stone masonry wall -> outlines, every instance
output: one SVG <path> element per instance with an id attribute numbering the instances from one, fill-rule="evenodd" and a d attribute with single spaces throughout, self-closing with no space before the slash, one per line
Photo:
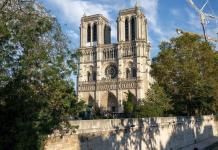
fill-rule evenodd
<path id="1" fill-rule="evenodd" d="M 187 146 L 207 139 L 217 135 L 217 125 L 213 116 L 204 116 L 200 117 L 163 117 L 153 118 L 131 119 L 116 119 L 94 120 L 86 120 L 70 121 L 71 124 L 79 127 L 74 134 L 70 135 L 66 135 L 62 137 L 56 136 L 50 136 L 47 141 L 45 146 L 45 150 L 174 150 L 181 149 Z"/>

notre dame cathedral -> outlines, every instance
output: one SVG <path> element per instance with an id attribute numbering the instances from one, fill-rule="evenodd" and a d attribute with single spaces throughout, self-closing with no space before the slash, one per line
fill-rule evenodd
<path id="1" fill-rule="evenodd" d="M 111 29 L 109 21 L 103 15 L 99 14 L 88 16 L 84 15 L 81 19 L 80 34 L 80 46 L 79 51 L 81 55 L 79 62 L 78 87 L 78 95 L 79 99 L 83 100 L 88 104 L 97 105 L 103 110 L 119 113 L 123 112 L 123 103 L 127 98 L 127 93 L 130 92 L 134 95 L 134 101 L 137 103 L 146 96 L 146 93 L 152 80 L 149 73 L 150 69 L 150 64 L 151 62 L 149 57 L 150 47 L 147 36 L 147 20 L 140 7 L 136 5 L 134 8 L 120 10 L 117 20 L 117 43 L 111 43 Z"/>

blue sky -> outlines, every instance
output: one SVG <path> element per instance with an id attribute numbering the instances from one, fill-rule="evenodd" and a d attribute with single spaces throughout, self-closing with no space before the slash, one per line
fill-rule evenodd
<path id="1" fill-rule="evenodd" d="M 195 10 L 190 6 L 187 0 L 138 0 L 139 3 L 145 15 L 148 20 L 149 40 L 152 46 L 151 53 L 151 57 L 155 57 L 159 51 L 158 45 L 164 40 L 168 40 L 172 37 L 177 35 L 176 28 L 180 28 L 186 31 L 196 32 L 197 33 L 202 34 L 202 29 L 200 24 L 199 17 Z M 56 17 L 61 25 L 63 30 L 69 37 L 72 42 L 72 48 L 78 48 L 80 43 L 79 38 L 79 31 L 80 19 L 84 13 L 87 15 L 98 14 L 102 14 L 110 20 L 112 29 L 112 42 L 116 44 L 116 19 L 118 15 L 119 10 L 127 8 L 134 7 L 136 0 L 38 0 L 38 2 L 42 3 L 51 14 Z M 218 33 L 218 19 L 214 20 L 210 20 L 206 26 L 206 31 L 209 36 L 213 37 L 218 38 L 217 31 Z M 218 16 L 218 0 L 209 0 L 208 4 L 205 8 L 205 12 L 209 13 L 213 15 Z M 202 7 L 206 0 L 192 0 L 198 7 Z"/>
<path id="2" fill-rule="evenodd" d="M 202 30 L 200 25 L 199 16 L 186 0 L 138 0 L 139 3 L 148 20 L 149 40 L 152 45 L 151 53 L 151 57 L 155 57 L 159 51 L 158 46 L 161 41 L 170 39 L 173 36 L 177 35 L 175 31 L 176 28 L 180 28 L 184 30 L 198 33 L 202 34 Z M 100 13 L 107 17 L 110 20 L 112 28 L 112 42 L 116 43 L 116 19 L 118 15 L 120 9 L 134 7 L 136 0 L 37 0 L 42 3 L 50 13 L 56 17 L 61 25 L 64 32 L 68 35 L 72 42 L 72 47 L 77 48 L 79 47 L 79 32 L 80 18 L 83 16 L 84 12 L 89 15 Z M 218 38 L 217 31 L 218 33 L 218 19 L 216 20 L 210 20 L 206 28 L 207 34 L 213 37 Z M 205 12 L 218 16 L 218 0 L 209 0 L 208 4 L 205 8 Z M 207 0 L 192 0 L 200 8 Z"/>

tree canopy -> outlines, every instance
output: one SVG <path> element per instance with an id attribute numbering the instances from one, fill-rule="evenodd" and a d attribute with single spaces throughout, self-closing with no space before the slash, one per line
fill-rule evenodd
<path id="1" fill-rule="evenodd" d="M 40 149 L 46 136 L 56 129 L 59 129 L 68 125 L 66 120 L 71 116 L 76 115 L 83 107 L 83 102 L 78 102 L 75 93 L 71 76 L 76 67 L 74 60 L 74 55 L 72 51 L 69 47 L 68 41 L 62 32 L 60 27 L 55 18 L 48 14 L 43 7 L 32 0 L 25 1 L 15 0 L 4 0 L 0 2 L 0 122 L 1 126 L 0 131 L 0 149 L 14 149 L 19 150 Z"/>
<path id="2" fill-rule="evenodd" d="M 172 113 L 176 115 L 198 115 L 215 113 L 218 109 L 217 105 L 218 99 L 218 54 L 216 53 L 212 44 L 204 41 L 202 38 L 197 35 L 191 35 L 187 33 L 175 38 L 173 38 L 168 42 L 162 42 L 160 45 L 160 52 L 157 57 L 153 58 L 153 62 L 151 66 L 151 74 L 156 81 L 164 90 L 167 96 L 171 98 L 173 107 Z"/>
<path id="3" fill-rule="evenodd" d="M 147 95 L 145 99 L 141 101 L 140 105 L 138 105 L 137 109 L 137 117 L 158 117 L 167 116 L 172 109 L 172 107 L 171 98 L 167 96 L 163 88 L 156 83 L 154 83 L 151 87 L 146 93 Z"/>

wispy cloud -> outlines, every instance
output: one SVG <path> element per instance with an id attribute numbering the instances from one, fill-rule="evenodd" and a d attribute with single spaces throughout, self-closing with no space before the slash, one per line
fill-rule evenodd
<path id="1" fill-rule="evenodd" d="M 179 17 L 181 13 L 179 9 L 174 9 L 174 8 L 170 10 L 170 13 L 175 17 Z"/>
<path id="2" fill-rule="evenodd" d="M 140 0 L 139 3 L 139 4 L 143 9 L 145 12 L 145 14 L 150 24 L 150 29 L 154 31 L 156 33 L 160 35 L 164 34 L 163 33 L 160 26 L 159 27 L 158 20 L 158 2 L 160 1 L 156 0 Z M 135 1 L 136 0 L 132 0 L 131 2 L 133 6 L 134 5 Z"/>
<path id="3" fill-rule="evenodd" d="M 148 19 L 149 31 L 153 32 L 159 40 L 160 41 L 166 40 L 173 35 L 174 35 L 174 32 L 172 30 L 168 30 L 168 28 L 161 26 L 160 21 L 162 21 L 159 17 L 159 7 L 160 1 L 158 0 L 138 0 L 139 4 L 142 8 L 145 13 L 146 18 Z M 132 5 L 134 5 L 135 1 L 136 0 L 131 0 Z M 154 41 L 151 38 L 149 39 L 152 41 Z"/>
<path id="4" fill-rule="evenodd" d="M 126 8 L 134 7 L 136 0 L 104 0 L 102 3 L 102 0 L 45 0 L 48 5 L 53 8 L 53 12 L 54 12 L 58 15 L 58 19 L 61 23 L 68 24 L 67 33 L 72 40 L 78 45 L 79 41 L 79 32 L 80 20 L 84 13 L 87 15 L 98 14 L 102 14 L 109 19 L 111 23 L 112 33 L 112 41 L 116 43 L 117 29 L 116 19 L 120 10 Z M 160 13 L 162 9 L 163 13 L 163 1 L 159 0 L 138 0 L 141 7 L 144 12 L 148 22 L 149 38 L 152 43 L 154 49 L 158 52 L 158 48 L 157 48 L 161 41 L 166 40 L 176 35 L 175 29 L 179 27 L 183 28 L 184 30 L 188 30 L 194 32 L 201 32 L 201 26 L 199 21 L 199 17 L 195 11 L 190 8 L 186 7 L 181 8 L 177 9 L 176 7 L 171 7 L 170 9 L 164 10 L 164 15 Z M 170 16 L 170 19 L 165 19 L 165 15 Z M 169 0 L 165 2 L 171 3 L 171 1 Z M 208 35 L 212 32 L 208 31 Z"/>
<path id="5" fill-rule="evenodd" d="M 201 27 L 199 17 L 194 11 L 189 9 L 185 9 L 186 14 L 188 14 L 188 18 L 187 22 L 190 26 L 190 28 L 196 31 L 201 29 Z"/>
<path id="6" fill-rule="evenodd" d="M 110 19 L 110 17 L 108 9 L 106 5 L 97 4 L 90 1 L 72 0 L 47 0 L 50 4 L 55 6 L 57 10 L 57 12 L 58 10 L 61 16 L 62 14 L 62 20 L 63 18 L 66 22 L 76 24 L 74 25 L 79 26 L 81 17 L 82 17 L 85 12 L 87 14 L 85 15 L 90 15 L 98 13 L 102 14 L 108 18 Z"/>
<path id="7" fill-rule="evenodd" d="M 106 17 L 111 21 L 112 31 L 112 37 L 115 38 L 116 36 L 116 19 L 115 21 L 116 16 L 112 16 L 110 12 L 117 11 L 117 15 L 120 9 L 127 7 L 133 7 L 135 4 L 135 0 L 130 0 L 130 4 L 129 4 L 124 0 L 119 1 L 117 2 L 116 0 L 104 1 L 104 3 L 99 3 L 95 1 L 91 1 L 71 0 L 47 0 L 51 6 L 52 4 L 62 16 L 61 19 L 68 23 L 71 23 L 75 25 L 75 26 L 79 26 L 81 17 L 82 17 L 85 12 L 87 16 L 88 15 L 99 13 L 102 14 Z M 140 5 L 143 9 L 150 24 L 150 29 L 160 36 L 163 36 L 164 34 L 157 20 L 158 20 L 158 0 L 143 0 L 139 1 Z"/>

